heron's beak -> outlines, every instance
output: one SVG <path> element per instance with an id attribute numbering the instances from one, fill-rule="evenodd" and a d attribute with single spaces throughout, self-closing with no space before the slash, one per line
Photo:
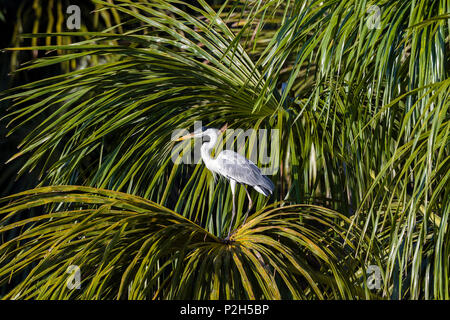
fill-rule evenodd
<path id="1" fill-rule="evenodd" d="M 187 135 L 186 135 L 174 140 L 175 141 L 181 141 L 189 139 L 193 137 L 194 135 L 194 133 L 192 133 Z"/>

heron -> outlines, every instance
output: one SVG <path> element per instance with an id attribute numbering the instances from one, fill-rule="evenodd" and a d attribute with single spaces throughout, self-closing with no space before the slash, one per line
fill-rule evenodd
<path id="1" fill-rule="evenodd" d="M 175 141 L 181 141 L 193 138 L 203 138 L 203 142 L 201 148 L 201 156 L 204 163 L 207 168 L 214 173 L 218 174 L 228 180 L 232 193 L 232 215 L 227 237 L 224 239 L 228 241 L 230 238 L 231 229 L 236 212 L 235 196 L 236 184 L 242 185 L 246 192 L 249 202 L 248 209 L 244 217 L 243 224 L 245 224 L 248 215 L 253 205 L 252 199 L 246 186 L 251 186 L 258 192 L 267 197 L 273 193 L 274 185 L 272 181 L 266 176 L 261 173 L 261 171 L 254 163 L 238 153 L 231 150 L 224 150 L 219 153 L 216 158 L 211 157 L 211 153 L 220 135 L 227 129 L 227 124 L 220 129 L 203 127 L 189 134 L 176 139 Z"/>

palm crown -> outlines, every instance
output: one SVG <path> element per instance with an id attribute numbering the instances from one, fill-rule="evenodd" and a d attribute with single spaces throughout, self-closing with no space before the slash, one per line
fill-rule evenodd
<path id="1" fill-rule="evenodd" d="M 35 189 L 3 198 L 1 233 L 25 227 L 21 233 L 0 245 L 0 284 L 29 272 L 4 298 L 200 298 L 271 298 L 307 299 L 362 298 L 449 298 L 449 156 L 448 1 L 235 1 L 213 6 L 202 0 L 194 3 L 172 0 L 133 1 L 121 0 L 110 2 L 94 0 L 101 10 L 120 13 L 122 24 L 98 31 L 60 32 L 52 36 L 87 38 L 77 43 L 15 48 L 11 50 L 60 50 L 64 53 L 39 59 L 22 67 L 23 71 L 95 56 L 104 58 L 98 63 L 16 87 L 3 96 L 14 104 L 5 117 L 11 134 L 43 113 L 50 114 L 26 136 L 11 161 L 21 156 L 27 159 L 18 174 L 40 169 L 41 181 Z M 255 208 L 246 224 L 237 229 L 233 243 L 222 243 L 218 238 L 231 223 L 231 192 L 226 184 L 214 181 L 204 166 L 187 166 L 171 161 L 171 134 L 175 128 L 190 128 L 197 120 L 215 128 L 225 123 L 244 130 L 276 129 L 279 135 L 267 137 L 267 143 L 279 146 L 276 162 L 279 171 L 272 177 L 275 188 L 271 200 L 254 192 Z M 67 266 L 78 265 L 83 275 L 82 290 L 66 289 Z M 367 267 L 375 264 L 381 271 L 383 287 L 372 291 L 367 285 Z M 246 193 L 241 187 L 236 195 L 238 221 L 245 211 Z M 368 10 L 373 4 L 381 11 L 374 24 Z M 39 214 L 31 215 L 19 212 L 39 206 Z M 249 151 L 256 136 L 251 135 L 244 144 Z M 28 37 L 51 36 L 34 33 Z"/>

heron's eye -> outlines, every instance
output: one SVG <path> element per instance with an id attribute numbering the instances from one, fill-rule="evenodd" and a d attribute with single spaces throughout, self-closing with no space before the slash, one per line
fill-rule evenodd
<path id="1" fill-rule="evenodd" d="M 210 137 L 208 136 L 203 136 L 202 139 L 203 142 L 209 142 L 210 141 Z"/>

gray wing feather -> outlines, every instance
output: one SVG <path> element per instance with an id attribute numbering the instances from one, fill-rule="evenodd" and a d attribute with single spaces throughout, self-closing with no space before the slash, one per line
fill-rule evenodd
<path id="1" fill-rule="evenodd" d="M 232 179 L 239 183 L 254 186 L 259 186 L 264 188 L 270 191 L 270 194 L 274 188 L 272 181 L 261 173 L 260 169 L 251 161 L 247 159 L 243 156 L 233 151 L 229 150 L 225 150 L 220 153 L 216 159 L 218 166 L 218 172 L 227 178 Z"/>

